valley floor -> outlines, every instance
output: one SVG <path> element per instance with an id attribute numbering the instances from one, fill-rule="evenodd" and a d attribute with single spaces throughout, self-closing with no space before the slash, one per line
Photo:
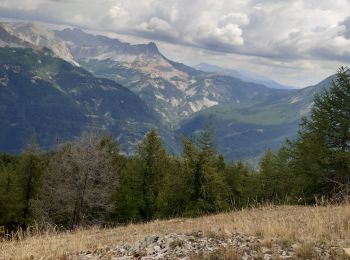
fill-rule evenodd
<path id="1" fill-rule="evenodd" d="M 347 259 L 346 252 L 350 245 L 350 205 L 310 206 L 268 206 L 260 208 L 245 209 L 238 211 L 191 219 L 175 219 L 164 221 L 158 221 L 142 224 L 131 224 L 126 226 L 107 229 L 94 228 L 77 230 L 72 232 L 49 232 L 39 235 L 24 235 L 20 239 L 0 242 L 0 259 L 51 259 L 88 259 L 101 258 L 110 259 L 114 257 L 121 257 L 117 259 L 130 259 L 149 255 L 148 259 L 175 258 L 186 257 L 186 251 L 191 259 L 226 259 L 255 258 L 270 259 L 276 256 L 286 259 L 290 258 L 313 259 L 321 258 L 336 259 Z M 208 250 L 218 255 L 211 257 Z M 180 250 L 185 247 L 188 251 Z M 229 249 L 220 250 L 225 247 Z"/>

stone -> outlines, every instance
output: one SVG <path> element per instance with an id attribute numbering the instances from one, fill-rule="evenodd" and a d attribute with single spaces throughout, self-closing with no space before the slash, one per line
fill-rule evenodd
<path id="1" fill-rule="evenodd" d="M 159 236 L 153 235 L 151 236 L 147 236 L 144 238 L 145 246 L 147 247 L 152 244 L 158 240 Z"/>
<path id="2" fill-rule="evenodd" d="M 261 240 L 256 237 L 249 236 L 238 233 L 231 234 L 230 238 L 222 234 L 225 232 L 222 230 L 216 234 L 204 235 L 202 231 L 199 231 L 188 234 L 182 234 L 154 235 L 146 236 L 143 240 L 132 243 L 122 243 L 115 246 L 97 250 L 81 252 L 77 255 L 71 254 L 67 255 L 68 259 L 126 259 L 184 259 L 188 260 L 191 254 L 196 259 L 208 258 L 209 259 L 224 255 L 226 250 L 232 250 L 238 254 L 240 259 L 294 259 L 295 255 L 296 249 L 300 247 L 298 243 L 293 244 L 287 249 L 276 243 L 272 243 L 271 246 L 262 246 Z M 332 248 L 329 244 L 315 247 L 316 254 L 318 259 L 331 259 L 336 249 L 339 253 L 342 249 L 346 255 L 350 257 L 350 248 Z"/>
<path id="3" fill-rule="evenodd" d="M 263 254 L 272 254 L 272 250 L 270 248 L 262 247 L 261 250 Z"/>
<path id="4" fill-rule="evenodd" d="M 344 253 L 349 257 L 350 257 L 350 248 L 343 248 Z"/>

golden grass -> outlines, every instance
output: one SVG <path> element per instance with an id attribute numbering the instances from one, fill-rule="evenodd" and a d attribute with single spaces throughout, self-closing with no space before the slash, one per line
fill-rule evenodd
<path id="1" fill-rule="evenodd" d="M 178 219 L 159 221 L 142 224 L 131 224 L 127 226 L 108 229 L 93 228 L 59 233 L 48 233 L 40 235 L 31 235 L 18 240 L 0 242 L 0 259 L 23 259 L 31 257 L 38 258 L 42 256 L 53 258 L 59 258 L 69 253 L 89 250 L 93 251 L 100 248 L 112 247 L 121 242 L 132 242 L 143 239 L 144 236 L 153 234 L 186 233 L 200 230 L 206 233 L 221 232 L 238 232 L 260 237 L 267 241 L 274 238 L 283 241 L 298 241 L 302 243 L 312 243 L 320 241 L 331 241 L 345 247 L 350 247 L 350 205 L 331 205 L 314 207 L 300 206 L 268 206 L 260 208 L 245 209 L 238 211 L 191 219 Z"/>

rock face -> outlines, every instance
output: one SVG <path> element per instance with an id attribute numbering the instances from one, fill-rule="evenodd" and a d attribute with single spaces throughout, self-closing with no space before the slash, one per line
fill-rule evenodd
<path id="1" fill-rule="evenodd" d="M 111 80 L 97 78 L 85 70 L 53 56 L 49 50 L 35 50 L 20 48 L 0 48 L 0 151 L 6 151 L 14 153 L 21 151 L 32 137 L 36 136 L 39 145 L 48 150 L 58 141 L 71 140 L 90 128 L 103 133 L 109 133 L 117 137 L 122 147 L 123 151 L 131 153 L 137 146 L 138 142 L 149 128 L 159 125 L 158 121 L 152 110 L 134 93 Z M 164 132 L 163 128 L 157 128 L 160 133 Z M 169 141 L 169 137 L 164 139 Z M 133 150 L 127 150 L 133 147 Z"/>
<path id="2" fill-rule="evenodd" d="M 69 259 L 168 259 L 250 259 L 338 259 L 345 256 L 341 248 L 333 247 L 327 247 L 323 245 L 312 245 L 294 244 L 287 241 L 280 241 L 276 240 L 264 241 L 256 237 L 225 231 L 220 232 L 217 234 L 209 234 L 205 235 L 200 231 L 186 234 L 151 235 L 146 237 L 141 241 L 131 244 L 119 244 L 114 249 L 110 248 L 67 255 Z"/>
<path id="3" fill-rule="evenodd" d="M 19 47 L 27 47 L 37 49 L 38 47 L 42 47 L 49 48 L 55 55 L 55 56 L 65 60 L 75 65 L 78 65 L 78 63 L 74 61 L 73 57 L 70 52 L 70 51 L 65 42 L 59 39 L 55 36 L 53 32 L 42 26 L 36 24 L 30 23 L 8 23 L 4 22 L 0 24 L 0 46 Z"/>
<path id="4" fill-rule="evenodd" d="M 78 29 L 67 29 L 55 32 L 56 36 L 67 43 L 74 58 L 80 65 L 98 76 L 111 79 L 127 87 L 140 96 L 146 103 L 151 105 L 159 114 L 162 119 L 169 124 L 176 125 L 193 114 L 216 105 L 224 105 L 235 103 L 243 106 L 255 102 L 260 102 L 270 98 L 289 94 L 289 91 L 272 90 L 260 84 L 245 82 L 237 78 L 215 73 L 207 73 L 167 59 L 158 49 L 154 43 L 133 45 L 103 36 L 90 34 Z"/>
<path id="5" fill-rule="evenodd" d="M 27 77 L 27 82 L 23 82 L 23 77 L 16 72 L 9 81 L 8 75 L 0 72 L 0 125 L 6 125 L 5 133 L 0 141 L 0 151 L 15 152 L 24 148 L 29 136 L 36 134 L 37 127 L 32 127 L 33 123 L 39 121 L 26 115 L 32 115 L 30 106 L 22 106 L 22 102 L 13 102 L 10 85 L 16 83 L 17 87 L 21 86 L 32 96 L 34 90 L 36 96 L 42 97 L 47 88 L 33 87 L 37 83 L 50 82 L 57 94 L 69 94 L 76 104 L 56 103 L 58 109 L 61 105 L 67 112 L 68 117 L 62 117 L 58 127 L 65 126 L 59 131 L 53 131 L 52 124 L 43 122 L 46 126 L 40 128 L 41 132 L 37 137 L 44 148 L 58 138 L 62 140 L 75 136 L 82 130 L 80 122 L 94 121 L 93 125 L 109 130 L 124 145 L 123 152 L 131 152 L 145 132 L 150 127 L 156 127 L 169 151 L 176 154 L 180 151 L 181 144 L 179 135 L 195 135 L 210 123 L 213 127 L 215 144 L 219 152 L 228 160 L 251 160 L 255 163 L 268 147 L 274 150 L 279 148 L 286 138 L 294 139 L 300 118 L 308 114 L 312 108 L 314 95 L 324 88 L 330 86 L 331 77 L 315 86 L 299 90 L 270 89 L 257 81 L 244 80 L 231 73 L 219 73 L 214 69 L 203 68 L 204 72 L 167 59 L 158 49 L 154 43 L 142 44 L 131 44 L 103 36 L 84 32 L 78 29 L 67 29 L 60 31 L 54 31 L 36 24 L 26 23 L 0 23 L 0 49 L 19 48 L 28 48 L 45 53 L 49 49 L 52 56 L 69 62 L 74 73 L 59 74 L 46 71 L 53 69 L 48 66 L 37 67 L 43 59 L 37 59 L 26 64 L 21 64 L 29 57 L 16 55 L 15 66 L 25 65 L 27 70 L 35 72 L 32 78 Z M 92 73 L 89 77 L 99 77 L 112 80 L 129 89 L 140 98 L 139 102 L 129 102 L 121 95 L 108 96 L 100 94 L 108 92 L 109 86 L 102 86 L 102 92 L 84 88 L 100 84 L 99 80 L 83 83 L 88 72 L 80 73 L 83 68 Z M 144 109 L 131 120 L 125 120 L 130 111 L 141 111 L 134 104 L 143 102 Z M 89 92 L 89 100 L 75 100 L 82 93 L 77 91 L 76 76 L 80 78 L 78 86 L 83 93 Z M 70 120 L 82 106 L 86 111 L 76 120 Z M 40 108 L 46 105 L 45 99 L 39 99 L 37 104 Z M 0 67 L 8 67 L 8 62 L 1 57 Z M 21 91 L 16 93 L 17 98 L 23 98 L 31 104 Z M 60 83 L 65 83 L 66 90 L 60 87 Z M 38 107 L 35 111 L 35 117 L 40 112 Z M 116 109 L 128 105 L 128 109 Z M 70 113 L 68 110 L 72 107 L 76 109 Z M 12 104 L 6 104 L 9 100 L 8 95 Z M 21 124 L 25 119 L 28 124 Z M 97 110 L 105 112 L 99 114 Z M 143 110 L 150 112 L 145 114 Z"/>

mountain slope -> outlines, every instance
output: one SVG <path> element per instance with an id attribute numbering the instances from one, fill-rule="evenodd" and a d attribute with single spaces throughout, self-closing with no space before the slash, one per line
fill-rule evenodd
<path id="1" fill-rule="evenodd" d="M 14 23 L 0 22 L 0 46 L 18 47 L 41 48 L 45 47 L 50 49 L 54 55 L 67 61 L 75 65 L 78 65 L 74 60 L 68 48 L 64 42 L 56 37 L 53 32 L 46 28 L 42 26 L 32 23 Z"/>
<path id="2" fill-rule="evenodd" d="M 211 123 L 215 129 L 215 142 L 219 150 L 228 159 L 243 159 L 256 158 L 269 148 L 275 149 L 283 142 L 286 137 L 293 138 L 297 131 L 299 121 L 301 117 L 307 115 L 311 108 L 314 95 L 320 90 L 320 86 L 311 87 L 300 90 L 292 89 L 271 89 L 275 88 L 287 88 L 267 78 L 253 74 L 233 71 L 211 66 L 192 68 L 180 63 L 173 62 L 160 53 L 157 47 L 152 43 L 145 45 L 131 45 L 102 36 L 91 35 L 80 30 L 72 30 L 68 29 L 55 34 L 69 44 L 72 54 L 83 67 L 98 76 L 112 79 L 124 85 L 140 96 L 146 103 L 151 105 L 161 116 L 162 120 L 176 130 L 177 135 L 183 134 L 189 135 L 201 130 L 206 123 Z M 326 81 L 321 84 L 326 85 L 330 83 Z"/>
<path id="3" fill-rule="evenodd" d="M 27 144 L 30 138 L 34 135 L 42 147 L 50 147 L 58 139 L 70 139 L 78 135 L 84 130 L 95 128 L 99 131 L 111 133 L 121 142 L 124 151 L 131 151 L 149 128 L 157 124 L 157 120 L 152 110 L 148 108 L 142 100 L 130 91 L 110 80 L 98 78 L 86 71 L 58 58 L 53 57 L 51 52 L 47 49 L 35 51 L 22 48 L 0 48 L 0 118 L 2 127 L 0 131 L 0 150 L 5 151 L 17 152 Z M 166 134 L 165 130 L 159 128 L 159 132 Z M 168 141 L 172 137 L 166 136 Z"/>
<path id="4" fill-rule="evenodd" d="M 205 125 L 210 124 L 213 126 L 215 135 L 215 142 L 219 151 L 225 155 L 225 158 L 246 159 L 259 158 L 268 148 L 277 149 L 286 138 L 294 138 L 297 132 L 299 123 L 301 118 L 308 115 L 312 107 L 314 96 L 330 86 L 334 76 L 333 75 L 313 86 L 298 90 L 278 99 L 270 100 L 245 107 L 240 107 L 233 105 L 219 106 L 207 109 L 195 114 L 183 123 L 177 131 L 178 135 L 182 134 L 189 135 L 200 131 Z"/>
<path id="5" fill-rule="evenodd" d="M 173 126 L 177 126 L 185 119 L 197 112 L 210 107 L 229 104 L 233 102 L 244 106 L 253 103 L 265 101 L 272 97 L 277 98 L 290 92 L 279 90 L 272 90 L 260 84 L 248 82 L 229 76 L 203 72 L 179 63 L 171 61 L 161 54 L 154 43 L 136 45 L 132 45 L 105 37 L 92 35 L 77 29 L 66 29 L 62 31 L 57 31 L 56 35 L 67 43 L 74 58 L 86 69 L 98 76 L 112 79 L 127 87 L 140 96 L 146 103 L 151 105 L 160 115 L 164 121 Z"/>
<path id="6" fill-rule="evenodd" d="M 15 46 L 23 49 L 3 48 L 0 57 L 1 74 L 0 83 L 0 111 L 1 119 L 5 127 L 0 130 L 0 149 L 7 151 L 19 151 L 34 133 L 43 147 L 49 147 L 57 137 L 64 139 L 70 139 L 92 126 L 112 134 L 120 140 L 123 150 L 129 152 L 133 150 L 145 131 L 152 127 L 157 128 L 169 150 L 177 153 L 180 141 L 177 137 L 182 133 L 188 135 L 198 132 L 206 123 L 212 123 L 215 129 L 215 139 L 218 149 L 228 160 L 256 158 L 268 148 L 277 148 L 286 137 L 291 137 L 295 135 L 300 118 L 310 112 L 314 95 L 324 87 L 329 85 L 332 78 L 327 79 L 318 85 L 299 90 L 272 89 L 260 84 L 250 82 L 234 77 L 216 72 L 204 72 L 167 59 L 158 49 L 154 43 L 133 45 L 103 36 L 93 35 L 77 29 L 66 29 L 62 31 L 52 31 L 33 24 L 22 24 L 0 23 L 0 46 Z M 122 84 L 130 90 L 125 89 L 115 82 Z M 81 67 L 73 66 L 78 62 Z M 81 68 L 89 69 L 90 73 Z M 110 79 L 96 78 L 96 76 Z"/>
<path id="7" fill-rule="evenodd" d="M 263 76 L 253 73 L 241 70 L 235 70 L 223 68 L 213 65 L 205 63 L 201 63 L 197 65 L 196 64 L 195 68 L 202 71 L 207 72 L 216 73 L 220 75 L 232 76 L 246 82 L 252 82 L 257 84 L 261 84 L 273 89 L 292 89 L 293 87 L 283 85 L 279 83 L 264 76 Z"/>

